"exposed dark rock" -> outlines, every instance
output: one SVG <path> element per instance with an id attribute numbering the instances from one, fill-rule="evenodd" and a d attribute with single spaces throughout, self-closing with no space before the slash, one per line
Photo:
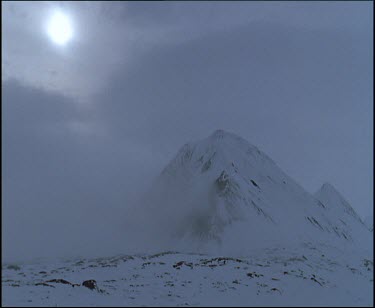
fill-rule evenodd
<path id="1" fill-rule="evenodd" d="M 216 257 L 218 258 L 206 259 L 202 259 L 200 260 L 200 264 L 196 264 L 198 265 L 205 266 L 210 266 L 209 263 L 217 263 L 217 265 L 221 266 L 225 265 L 228 261 L 239 262 L 237 263 L 242 263 L 246 262 L 242 260 L 228 257 Z"/>
<path id="2" fill-rule="evenodd" d="M 247 273 L 247 277 L 248 276 L 251 278 L 257 277 L 261 277 L 264 275 L 260 274 L 259 274 L 255 272 L 249 272 L 251 273 Z"/>
<path id="3" fill-rule="evenodd" d="M 227 186 L 229 181 L 228 176 L 225 171 L 222 171 L 222 172 L 218 178 L 216 180 L 216 184 L 219 191 L 224 191 Z"/>
<path id="4" fill-rule="evenodd" d="M 171 254 L 179 254 L 179 252 L 173 251 L 165 251 L 167 252 L 163 252 L 156 254 L 150 256 L 149 259 L 160 257 Z"/>
<path id="5" fill-rule="evenodd" d="M 72 285 L 72 283 L 70 283 L 70 282 L 63 279 L 52 279 L 45 282 L 61 283 L 62 284 L 67 284 Z"/>
<path id="6" fill-rule="evenodd" d="M 180 269 L 182 265 L 189 266 L 187 267 L 193 268 L 193 264 L 191 263 L 189 263 L 185 261 L 180 261 L 173 265 L 174 268 L 179 269 Z"/>
<path id="7" fill-rule="evenodd" d="M 46 283 L 54 283 L 67 284 L 73 286 L 71 287 L 79 286 L 79 284 L 75 284 L 63 279 L 53 279 L 46 281 L 41 284 L 46 284 L 48 285 L 49 286 L 51 285 L 49 285 Z"/>
<path id="8" fill-rule="evenodd" d="M 52 285 L 50 285 L 44 282 L 39 282 L 41 283 L 36 283 L 35 286 L 46 286 L 54 288 L 56 287 Z"/>
<path id="9" fill-rule="evenodd" d="M 323 286 L 315 277 L 311 277 L 310 279 L 316 282 L 321 286 Z"/>
<path id="10" fill-rule="evenodd" d="M 201 171 L 202 173 L 208 170 L 209 170 L 209 169 L 211 166 L 211 159 L 209 159 L 202 167 Z"/>
<path id="11" fill-rule="evenodd" d="M 87 280 L 83 282 L 82 285 L 92 290 L 97 289 L 97 284 L 95 280 Z"/>
<path id="12" fill-rule="evenodd" d="M 9 266 L 8 264 L 7 269 L 16 270 L 20 270 L 21 269 L 20 266 L 13 264 L 10 265 Z"/>
<path id="13" fill-rule="evenodd" d="M 272 288 L 271 291 L 278 291 L 281 295 L 281 291 L 280 290 L 276 288 Z"/>
<path id="14" fill-rule="evenodd" d="M 251 180 L 250 180 L 253 185 L 259 188 L 259 187 L 255 181 Z"/>

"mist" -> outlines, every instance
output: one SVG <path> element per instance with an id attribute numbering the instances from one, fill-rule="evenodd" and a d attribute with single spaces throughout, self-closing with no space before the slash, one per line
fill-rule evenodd
<path id="1" fill-rule="evenodd" d="M 4 261 L 44 257 L 115 253 L 124 250 L 123 235 L 126 231 L 126 210 L 136 199 L 139 192 L 157 172 L 157 166 L 151 154 L 125 142 L 114 142 L 110 138 L 97 135 L 90 138 L 81 138 L 69 125 L 70 121 L 74 121 L 75 102 L 59 95 L 48 93 L 28 87 L 21 86 L 15 81 L 3 83 L 3 178 L 3 210 L 2 215 L 3 257 Z"/>
<path id="2" fill-rule="evenodd" d="M 143 252 L 163 250 L 179 247 L 169 232 L 184 223 L 184 217 L 195 214 L 203 206 L 185 192 L 185 203 L 171 194 L 166 212 L 158 212 L 159 203 L 156 196 L 147 195 L 154 187 L 156 179 L 184 143 L 206 137 L 217 129 L 229 130 L 243 137 L 266 153 L 288 174 L 310 192 L 314 192 L 325 182 L 331 182 L 340 190 L 361 217 L 373 216 L 373 138 L 372 3 L 270 3 L 247 2 L 235 4 L 223 2 L 194 4 L 166 2 L 152 3 L 83 3 L 65 2 L 58 5 L 71 13 L 76 25 L 76 40 L 64 49 L 59 49 L 48 42 L 39 23 L 52 4 L 40 2 L 25 5 L 10 2 L 3 5 L 2 154 L 2 233 L 4 262 L 22 261 L 43 257 L 101 256 L 136 251 Z"/>

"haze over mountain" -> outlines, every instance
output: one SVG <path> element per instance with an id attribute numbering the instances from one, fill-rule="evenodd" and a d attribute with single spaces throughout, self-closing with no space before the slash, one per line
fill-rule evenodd
<path id="1" fill-rule="evenodd" d="M 101 258 L 74 258 L 44 262 L 3 265 L 3 280 L 5 305 L 17 306 L 32 305 L 94 306 L 99 305 L 155 305 L 159 306 L 202 305 L 278 306 L 333 305 L 371 305 L 373 298 L 373 269 L 372 234 L 351 206 L 332 185 L 327 183 L 314 195 L 307 192 L 283 171 L 264 153 L 239 136 L 218 129 L 205 139 L 185 144 L 155 180 L 151 188 L 124 218 L 122 254 L 109 256 L 105 250 Z"/>
<path id="2" fill-rule="evenodd" d="M 334 184 L 361 217 L 372 216 L 373 167 L 372 27 L 372 2 L 366 2 L 276 2 L 202 2 L 192 5 L 187 2 L 63 2 L 8 2 L 3 3 L 3 78 L 2 82 L 3 140 L 3 259 L 9 261 L 48 257 L 113 254 L 122 246 L 126 227 L 124 213 L 133 200 L 171 159 L 179 147 L 186 141 L 204 138 L 218 127 L 235 132 L 263 150 L 290 176 L 308 192 L 313 192 L 326 181 Z M 46 28 L 56 9 L 67 16 L 74 27 L 74 37 L 67 45 L 61 47 L 52 42 Z"/>
<path id="3" fill-rule="evenodd" d="M 275 306 L 373 305 L 373 14 L 373 3 L 368 1 L 130 1 L 3 1 L 2 6 L 2 167 L 2 306 Z"/>
<path id="4" fill-rule="evenodd" d="M 317 194 L 312 195 L 286 174 L 264 153 L 239 136 L 222 130 L 217 130 L 205 139 L 185 144 L 157 178 L 151 190 L 142 200 L 135 212 L 135 221 L 143 221 L 139 224 L 143 228 L 147 227 L 151 234 L 160 239 L 171 240 L 171 247 L 187 248 L 191 251 L 212 248 L 224 249 L 226 253 L 251 251 L 257 248 L 312 242 L 361 245 L 362 240 L 369 241 L 370 233 L 358 215 L 339 193 L 329 184 L 324 184 Z"/>

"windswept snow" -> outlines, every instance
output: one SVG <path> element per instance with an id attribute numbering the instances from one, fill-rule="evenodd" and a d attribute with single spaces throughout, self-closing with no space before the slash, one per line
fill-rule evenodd
<path id="1" fill-rule="evenodd" d="M 274 161 L 256 147 L 234 134 L 219 130 L 204 139 L 185 144 L 156 179 L 152 188 L 128 216 L 132 232 L 124 232 L 124 252 L 128 253 L 131 246 L 146 251 L 154 250 L 160 252 L 155 255 L 142 253 L 95 259 L 83 259 L 25 264 L 2 264 L 3 306 L 86 306 L 139 306 L 144 305 L 165 306 L 255 306 L 266 305 L 279 306 L 296 305 L 373 306 L 373 257 L 372 234 L 345 198 L 330 184 L 324 184 L 316 194 L 312 195 L 281 170 Z M 81 284 L 87 280 L 95 280 L 97 286 L 92 291 Z M 137 234 L 137 243 L 131 243 L 132 234 Z M 166 249 L 173 251 L 160 253 Z M 91 282 L 86 285 L 96 285 Z"/>
<path id="2" fill-rule="evenodd" d="M 365 224 L 370 231 L 373 232 L 374 221 L 373 216 L 373 215 L 371 216 L 367 216 L 364 221 Z"/>
<path id="3" fill-rule="evenodd" d="M 262 306 L 266 305 L 279 306 L 316 306 L 320 305 L 351 306 L 371 306 L 373 299 L 373 262 L 351 251 L 347 251 L 327 246 L 316 247 L 310 243 L 295 249 L 265 249 L 261 252 L 251 256 L 226 257 L 219 255 L 185 254 L 169 252 L 152 255 L 115 256 L 111 258 L 67 260 L 63 262 L 35 264 L 20 264 L 17 270 L 3 266 L 3 306 L 9 306 L 192 306 Z M 91 290 L 81 285 L 83 280 L 96 279 L 97 289 Z M 62 281 L 72 283 L 66 284 L 46 281 Z M 74 287 L 71 284 L 81 284 Z"/>
<path id="4" fill-rule="evenodd" d="M 324 185 L 321 191 L 315 196 L 305 190 L 285 173 L 265 154 L 242 138 L 219 129 L 205 139 L 185 144 L 156 180 L 153 189 L 140 208 L 143 215 L 145 208 L 152 219 L 143 223 L 148 226 L 154 226 L 154 232 L 158 233 L 161 223 L 165 232 L 159 236 L 172 236 L 177 244 L 189 242 L 189 247 L 196 244 L 202 250 L 206 244 L 211 249 L 213 245 L 230 252 L 237 250 L 275 245 L 284 245 L 290 243 L 301 243 L 306 241 L 325 242 L 340 242 L 345 245 L 349 242 L 356 244 L 360 238 L 370 239 L 371 235 L 350 205 L 330 185 Z"/>
<path id="5" fill-rule="evenodd" d="M 332 212 L 334 215 L 343 214 L 346 219 L 355 220 L 362 224 L 364 223 L 361 219 L 351 206 L 337 190 L 330 183 L 326 183 L 322 185 L 319 191 L 315 193 L 316 198 L 326 205 L 328 210 Z"/>

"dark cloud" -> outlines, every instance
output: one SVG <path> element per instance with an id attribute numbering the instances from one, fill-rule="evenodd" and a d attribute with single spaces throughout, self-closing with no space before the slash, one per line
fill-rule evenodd
<path id="1" fill-rule="evenodd" d="M 366 32 L 356 35 L 334 29 L 327 31 L 284 26 L 277 23 L 252 22 L 246 25 L 193 40 L 174 46 L 160 47 L 145 54 L 127 70 L 120 70 L 108 83 L 106 91 L 97 97 L 100 117 L 111 127 L 112 134 L 124 135 L 141 143 L 148 144 L 153 151 L 167 153 L 171 157 L 177 148 L 185 141 L 201 138 L 219 127 L 238 133 L 263 149 L 278 162 L 281 167 L 293 176 L 310 191 L 314 191 L 325 181 L 332 181 L 360 212 L 364 213 L 369 210 L 371 203 L 371 182 L 372 121 L 371 66 L 371 50 Z"/>
<path id="2" fill-rule="evenodd" d="M 135 198 L 138 189 L 149 182 L 147 175 L 153 174 L 154 163 L 150 160 L 151 155 L 140 148 L 123 140 L 92 134 L 80 134 L 69 126 L 72 121 L 85 122 L 85 118 L 76 102 L 57 94 L 49 93 L 21 85 L 16 81 L 3 82 L 3 171 L 2 175 L 3 201 L 2 205 L 3 247 L 3 257 L 7 260 L 14 258 L 29 258 L 39 256 L 64 256 L 78 254 L 101 254 L 105 248 L 106 253 L 121 252 L 123 232 L 126 228 L 126 219 L 125 210 Z"/>
<path id="3" fill-rule="evenodd" d="M 45 11 L 41 2 L 35 7 L 10 4 L 4 8 L 4 78 L 2 83 L 3 141 L 3 256 L 7 259 L 40 256 L 113 253 L 122 251 L 128 221 L 127 210 L 138 196 L 185 142 L 203 138 L 219 128 L 239 134 L 264 151 L 283 169 L 309 191 L 313 192 L 324 182 L 328 181 L 338 188 L 362 217 L 372 213 L 373 168 L 372 43 L 372 3 L 319 3 L 256 3 L 250 2 L 180 3 L 176 2 L 95 4 L 65 2 L 62 6 L 72 12 L 81 31 L 74 45 L 62 53 L 45 44 L 45 39 L 37 25 Z M 31 25 L 24 24 L 21 16 L 27 16 Z"/>

